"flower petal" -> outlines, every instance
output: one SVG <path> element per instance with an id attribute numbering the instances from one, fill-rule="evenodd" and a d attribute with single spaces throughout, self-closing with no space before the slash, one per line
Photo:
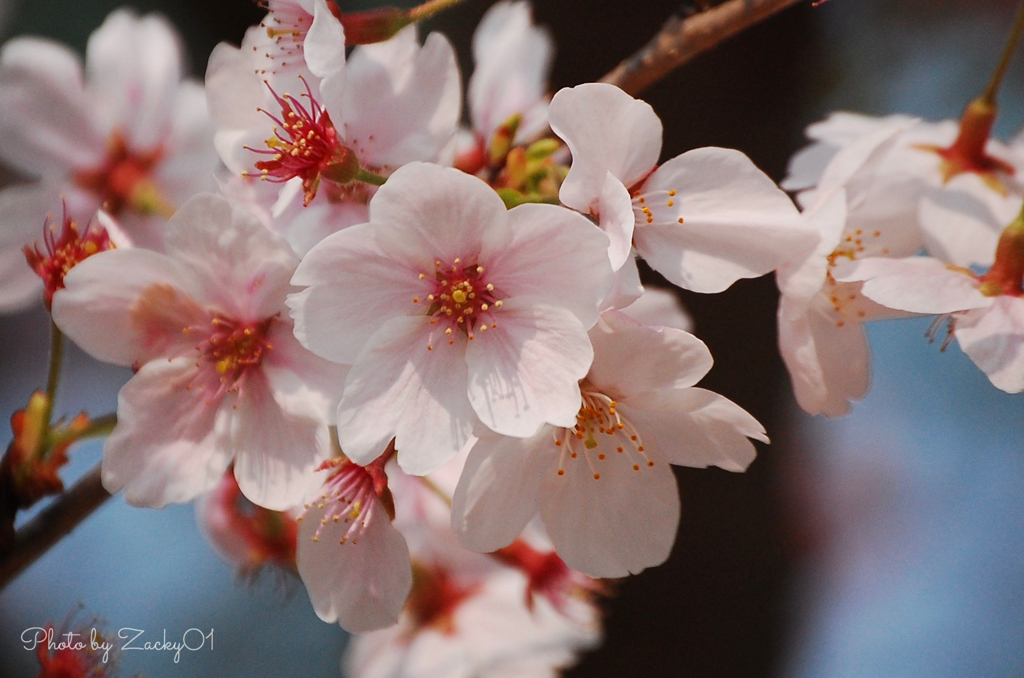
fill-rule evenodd
<path id="1" fill-rule="evenodd" d="M 1024 391 L 1024 300 L 1004 295 L 996 298 L 991 308 L 972 311 L 957 318 L 954 331 L 961 348 L 982 371 L 986 373 L 993 385 L 1009 394 Z"/>
<path id="2" fill-rule="evenodd" d="M 571 88 L 565 88 L 555 94 L 549 108 L 549 120 L 552 130 L 567 143 L 574 161 L 560 191 L 560 198 L 565 205 L 587 214 L 601 195 L 607 173 L 611 172 L 628 189 L 645 177 L 657 165 L 662 145 L 662 123 L 650 105 L 633 98 L 615 86 L 599 83 L 588 83 Z"/>
<path id="3" fill-rule="evenodd" d="M 914 313 L 933 314 L 943 314 L 991 305 L 993 300 L 979 292 L 979 281 L 964 271 L 951 268 L 943 262 L 929 257 L 909 257 L 900 259 L 870 258 L 847 262 L 836 270 L 835 279 L 846 282 L 865 281 L 861 288 L 861 294 L 886 307 Z"/>

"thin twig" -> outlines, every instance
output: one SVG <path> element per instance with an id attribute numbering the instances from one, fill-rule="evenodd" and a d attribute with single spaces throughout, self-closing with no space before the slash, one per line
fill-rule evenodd
<path id="1" fill-rule="evenodd" d="M 69 533 L 111 496 L 102 486 L 99 466 L 97 466 L 19 531 L 10 549 L 0 555 L 0 590 L 57 542 Z"/>
<path id="2" fill-rule="evenodd" d="M 674 69 L 716 46 L 721 42 L 800 0 L 730 0 L 723 4 L 685 19 L 672 17 L 655 37 L 636 53 L 622 62 L 601 80 L 619 87 L 628 93 L 636 95 L 665 76 Z"/>

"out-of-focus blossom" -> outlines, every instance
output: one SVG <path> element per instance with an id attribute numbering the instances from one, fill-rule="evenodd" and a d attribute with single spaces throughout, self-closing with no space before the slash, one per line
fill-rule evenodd
<path id="1" fill-rule="evenodd" d="M 160 250 L 166 218 L 190 196 L 211 186 L 216 156 L 211 144 L 213 130 L 207 115 L 202 85 L 182 79 L 182 54 L 177 35 L 164 19 L 154 16 L 139 18 L 128 10 L 115 11 L 89 39 L 84 73 L 80 58 L 63 46 L 37 38 L 19 38 L 9 41 L 0 52 L 0 132 L 6 140 L 0 149 L 0 160 L 35 181 L 0 191 L 0 273 L 5 297 L 21 293 L 20 305 L 27 305 L 37 293 L 38 285 L 25 282 L 32 274 L 8 252 L 32 243 L 38 236 L 39 225 L 60 210 L 62 198 L 69 218 L 86 224 L 100 207 L 116 218 L 133 244 Z"/>
<path id="2" fill-rule="evenodd" d="M 472 448 L 453 500 L 452 525 L 464 545 L 484 553 L 510 544 L 538 511 L 555 549 L 569 567 L 597 577 L 621 577 L 664 562 L 675 539 L 680 510 L 678 491 L 670 464 L 744 471 L 756 454 L 749 438 L 767 442 L 763 428 L 752 416 L 724 397 L 693 386 L 709 371 L 713 361 L 705 345 L 693 336 L 675 329 L 646 327 L 615 311 L 607 311 L 590 334 L 595 353 L 594 364 L 581 384 L 582 397 L 574 427 L 546 426 L 529 439 L 518 439 L 486 435 Z"/>
<path id="3" fill-rule="evenodd" d="M 111 493 L 124 489 L 126 500 L 135 505 L 155 506 L 188 501 L 215 486 L 233 459 L 235 476 L 245 496 L 263 507 L 279 510 L 298 504 L 309 489 L 313 471 L 329 454 L 328 417 L 331 388 L 345 371 L 308 353 L 293 339 L 291 322 L 283 304 L 297 260 L 289 247 L 248 213 L 217 196 L 196 196 L 173 216 L 167 227 L 166 255 L 142 249 L 114 250 L 98 254 L 75 266 L 54 298 L 53 315 L 57 325 L 88 353 L 102 361 L 132 367 L 137 371 L 118 396 L 118 425 L 104 446 L 103 484 Z"/>
<path id="4" fill-rule="evenodd" d="M 418 476 L 438 469 L 470 441 L 471 428 L 479 422 L 504 435 L 531 436 L 544 421 L 570 427 L 580 406 L 578 380 L 585 375 L 593 355 L 586 331 L 596 320 L 598 303 L 611 284 L 606 237 L 592 224 L 571 210 L 549 205 L 522 205 L 509 211 L 485 182 L 456 170 L 415 162 L 395 172 L 370 204 L 370 222 L 334 234 L 317 245 L 302 261 L 292 282 L 309 288 L 290 298 L 298 341 L 322 357 L 352 366 L 338 413 L 338 436 L 344 453 L 359 464 L 373 460 L 394 436 L 401 468 Z"/>
<path id="5" fill-rule="evenodd" d="M 789 198 L 741 152 L 718 148 L 698 148 L 659 165 L 663 125 L 651 107 L 611 85 L 590 83 L 557 92 L 548 110 L 551 127 L 568 145 L 574 160 L 558 196 L 564 204 L 585 214 L 597 215 L 610 240 L 609 256 L 614 270 L 635 266 L 630 256 L 632 246 L 656 270 L 677 286 L 700 292 L 721 292 L 739 279 L 761 276 L 814 247 L 815 236 L 801 225 L 797 209 Z"/>
<path id="6" fill-rule="evenodd" d="M 233 473 L 230 469 L 212 491 L 199 497 L 195 505 L 196 520 L 200 529 L 220 556 L 235 567 L 242 578 L 253 580 L 268 568 L 280 573 L 296 573 L 296 550 L 298 526 L 294 512 L 273 511 L 253 504 L 241 492 Z"/>

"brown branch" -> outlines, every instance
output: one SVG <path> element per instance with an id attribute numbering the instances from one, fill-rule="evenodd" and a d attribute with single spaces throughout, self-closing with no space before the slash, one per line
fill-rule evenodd
<path id="1" fill-rule="evenodd" d="M 632 95 L 636 95 L 665 76 L 674 69 L 745 29 L 796 3 L 801 0 L 729 0 L 721 5 L 683 19 L 676 17 L 669 19 L 658 34 L 640 50 L 622 62 L 601 80 L 619 87 Z"/>
<path id="2" fill-rule="evenodd" d="M 0 590 L 57 542 L 69 533 L 111 496 L 102 486 L 99 466 L 97 466 L 20 530 L 10 548 L 0 554 Z"/>

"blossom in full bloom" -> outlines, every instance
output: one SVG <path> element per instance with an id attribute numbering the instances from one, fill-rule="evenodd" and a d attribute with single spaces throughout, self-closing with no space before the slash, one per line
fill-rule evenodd
<path id="1" fill-rule="evenodd" d="M 569 567 L 596 577 L 621 577 L 664 562 L 675 540 L 680 510 L 678 491 L 670 464 L 744 471 L 756 454 L 750 438 L 767 442 L 762 426 L 749 414 L 722 396 L 693 386 L 711 369 L 712 357 L 703 342 L 680 330 L 646 327 L 616 311 L 606 311 L 590 334 L 595 353 L 594 363 L 581 385 L 581 398 L 573 426 L 546 426 L 526 440 L 484 434 L 471 451 L 453 499 L 452 526 L 465 546 L 484 553 L 510 544 L 538 512 L 557 552 Z"/>
<path id="2" fill-rule="evenodd" d="M 37 38 L 17 38 L 6 43 L 0 53 L 0 132 L 5 140 L 0 150 L 0 159 L 33 181 L 0 191 L 0 279 L 5 297 L 12 290 L 21 292 L 20 305 L 28 304 L 38 293 L 38 282 L 29 283 L 33 274 L 12 253 L 37 239 L 39 227 L 48 217 L 60 215 L 62 198 L 69 218 L 86 224 L 101 207 L 117 220 L 134 245 L 160 249 L 166 217 L 188 198 L 211 185 L 217 156 L 211 145 L 213 130 L 207 115 L 202 85 L 182 79 L 183 58 L 177 35 L 165 20 L 154 15 L 138 18 L 128 10 L 115 11 L 89 39 L 84 74 L 80 58 L 65 47 Z"/>
<path id="3" fill-rule="evenodd" d="M 761 276 L 813 247 L 815 235 L 802 227 L 796 207 L 789 198 L 740 151 L 701 147 L 660 164 L 662 123 L 651 107 L 608 84 L 590 83 L 557 92 L 548 111 L 552 130 L 567 143 L 574 159 L 560 191 L 559 198 L 566 205 L 585 214 L 597 215 L 610 240 L 609 256 L 614 269 L 635 268 L 630 256 L 631 248 L 673 284 L 698 292 L 721 292 L 739 279 Z"/>
<path id="4" fill-rule="evenodd" d="M 370 221 L 332 235 L 313 248 L 298 267 L 293 283 L 309 288 L 290 298 L 298 340 L 319 356 L 351 366 L 337 416 L 338 436 L 344 453 L 356 463 L 369 463 L 395 438 L 400 467 L 419 476 L 439 468 L 469 442 L 472 428 L 480 423 L 504 435 L 530 436 L 545 422 L 571 426 L 579 407 L 578 380 L 586 374 L 593 353 L 585 330 L 596 321 L 598 304 L 611 283 L 605 234 L 581 216 L 558 206 L 526 204 L 507 211 L 501 199 L 481 180 L 457 170 L 413 162 L 395 172 L 370 203 Z"/>
<path id="5" fill-rule="evenodd" d="M 102 468 L 104 485 L 111 493 L 124 489 L 127 502 L 156 507 L 190 500 L 215 486 L 230 462 L 245 497 L 262 506 L 280 511 L 300 502 L 312 481 L 312 472 L 329 454 L 328 416 L 332 384 L 343 378 L 343 369 L 316 358 L 295 342 L 284 302 L 297 259 L 286 244 L 245 211 L 214 195 L 199 195 L 187 203 L 167 224 L 166 255 L 138 248 L 103 252 L 81 262 L 65 278 L 65 288 L 54 295 L 53 316 L 58 326 L 83 349 L 99 360 L 135 368 L 136 374 L 119 392 L 117 427 L 106 441 Z"/>

